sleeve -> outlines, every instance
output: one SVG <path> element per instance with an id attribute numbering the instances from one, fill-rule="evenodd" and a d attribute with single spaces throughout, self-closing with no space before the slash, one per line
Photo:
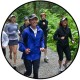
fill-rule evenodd
<path id="1" fill-rule="evenodd" d="M 3 29 L 7 34 L 8 28 L 7 24 L 5 24 Z"/>
<path id="2" fill-rule="evenodd" d="M 27 34 L 24 30 L 21 37 L 20 36 L 19 45 L 19 51 L 24 52 L 25 52 L 25 51 L 27 47 L 25 43 L 25 41 L 28 42 L 26 41 L 27 35 Z"/>
<path id="3" fill-rule="evenodd" d="M 41 43 L 41 48 L 44 48 L 44 34 L 42 30 L 42 32 Z"/>
<path id="4" fill-rule="evenodd" d="M 53 37 L 54 40 L 60 40 L 60 36 L 59 38 L 58 35 L 59 29 L 57 29 L 54 34 Z"/>
<path id="5" fill-rule="evenodd" d="M 22 32 L 22 25 L 19 30 L 20 32 L 21 34 Z"/>
<path id="6" fill-rule="evenodd" d="M 48 25 L 48 20 L 46 23 L 47 27 Z"/>
<path id="7" fill-rule="evenodd" d="M 47 27 L 46 31 L 48 32 L 50 30 L 48 26 L 48 20 L 46 25 Z"/>
<path id="8" fill-rule="evenodd" d="M 4 38 L 4 42 L 2 44 L 3 47 L 6 47 L 7 46 L 9 41 L 8 36 L 4 31 L 2 34 L 3 39 L 2 37 L 3 40 Z"/>
<path id="9" fill-rule="evenodd" d="M 46 31 L 48 31 L 48 21 L 47 20 L 45 21 Z"/>
<path id="10" fill-rule="evenodd" d="M 18 34 L 20 34 L 20 31 L 18 29 Z"/>
<path id="11" fill-rule="evenodd" d="M 70 28 L 69 29 L 69 36 L 72 41 L 73 39 Z"/>
<path id="12" fill-rule="evenodd" d="M 16 23 L 17 27 L 17 31 L 18 33 L 19 29 L 18 27 L 19 27 L 18 24 L 19 23 Z"/>
<path id="13" fill-rule="evenodd" d="M 17 22 L 17 31 L 20 36 L 20 32 L 19 27 Z"/>

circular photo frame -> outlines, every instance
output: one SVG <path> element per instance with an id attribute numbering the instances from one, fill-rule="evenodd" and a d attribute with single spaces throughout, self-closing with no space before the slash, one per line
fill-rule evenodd
<path id="1" fill-rule="evenodd" d="M 33 2 L 29 2 L 22 5 L 17 8 L 9 15 L 4 24 L 1 35 L 1 43 L 2 49 L 4 56 L 11 67 L 19 73 L 27 77 L 37 79 L 44 79 L 54 77 L 62 73 L 63 72 L 71 65 L 75 58 L 77 54 L 79 47 L 79 31 L 77 25 L 75 21 L 69 12 L 58 4 L 47 1 L 31 1 Z"/>

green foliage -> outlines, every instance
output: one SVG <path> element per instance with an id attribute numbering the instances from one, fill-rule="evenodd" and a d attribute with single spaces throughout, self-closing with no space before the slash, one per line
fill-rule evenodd
<path id="1" fill-rule="evenodd" d="M 72 32 L 73 37 L 75 42 L 76 43 L 72 44 L 70 38 L 69 41 L 71 52 L 72 58 L 73 60 L 75 56 L 78 48 L 79 44 L 78 45 L 79 39 L 78 30 L 76 25 L 73 19 L 72 18 L 64 9 L 57 5 L 53 3 L 45 2 L 45 5 L 43 1 L 35 1 L 37 2 L 32 2 L 24 5 L 20 7 L 12 13 L 15 14 L 17 18 L 17 21 L 19 24 L 20 27 L 23 23 L 23 20 L 24 16 L 28 16 L 33 13 L 36 13 L 40 20 L 40 14 L 41 12 L 45 12 L 47 16 L 46 17 L 49 23 L 48 24 L 49 29 L 50 29 L 48 33 L 48 38 L 47 43 L 49 44 L 47 44 L 49 48 L 50 48 L 54 51 L 56 51 L 56 41 L 53 40 L 53 37 L 54 33 L 59 26 L 60 19 L 64 16 L 68 18 L 68 20 L 69 26 Z"/>

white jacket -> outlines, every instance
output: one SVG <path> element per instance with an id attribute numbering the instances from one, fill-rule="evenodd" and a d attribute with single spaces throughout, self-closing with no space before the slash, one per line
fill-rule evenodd
<path id="1" fill-rule="evenodd" d="M 2 35 L 2 47 L 4 47 L 4 48 L 8 45 L 9 39 L 8 40 L 8 36 L 3 30 Z"/>

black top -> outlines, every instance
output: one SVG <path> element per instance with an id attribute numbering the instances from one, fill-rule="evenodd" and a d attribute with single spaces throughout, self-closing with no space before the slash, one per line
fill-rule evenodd
<path id="1" fill-rule="evenodd" d="M 43 31 L 45 36 L 46 34 L 47 36 L 48 28 L 48 22 L 45 18 L 45 20 L 40 20 L 38 24 Z"/>
<path id="2" fill-rule="evenodd" d="M 54 35 L 53 36 L 54 40 L 57 40 L 57 44 L 65 45 L 69 45 L 69 41 L 68 38 L 69 36 L 71 40 L 73 40 L 72 37 L 71 31 L 69 27 L 63 28 L 65 27 L 59 27 L 56 31 Z M 62 37 L 65 36 L 65 39 L 62 40 L 61 37 Z"/>
<path id="3" fill-rule="evenodd" d="M 23 30 L 29 26 L 28 24 L 27 27 L 24 23 L 20 28 L 19 31 L 20 29 L 20 34 L 22 34 Z"/>

